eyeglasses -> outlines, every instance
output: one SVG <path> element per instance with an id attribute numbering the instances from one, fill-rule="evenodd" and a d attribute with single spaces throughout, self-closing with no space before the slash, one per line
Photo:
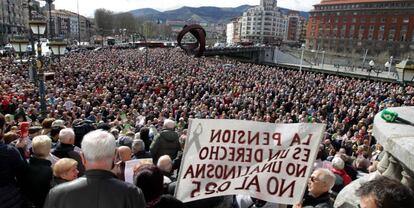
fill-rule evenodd
<path id="1" fill-rule="evenodd" d="M 319 181 L 315 176 L 311 176 L 310 179 L 311 182 L 318 182 Z"/>

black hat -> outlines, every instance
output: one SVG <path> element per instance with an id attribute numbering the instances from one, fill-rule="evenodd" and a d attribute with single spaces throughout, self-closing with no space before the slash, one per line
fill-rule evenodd
<path id="1" fill-rule="evenodd" d="M 33 126 L 31 127 L 30 127 L 28 132 L 30 133 L 28 134 L 34 134 L 40 131 L 41 129 L 42 131 L 42 127 L 40 126 Z"/>

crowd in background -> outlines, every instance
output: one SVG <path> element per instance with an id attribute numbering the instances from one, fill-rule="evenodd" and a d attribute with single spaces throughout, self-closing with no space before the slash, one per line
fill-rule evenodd
<path id="1" fill-rule="evenodd" d="M 24 202 L 26 206 L 43 207 L 48 193 L 53 186 L 73 180 L 88 172 L 81 155 L 84 150 L 81 144 L 83 136 L 96 129 L 101 129 L 114 137 L 118 151 L 113 161 L 115 166 L 110 169 L 120 180 L 125 180 L 123 173 L 126 161 L 133 159 L 152 158 L 154 163 L 137 167 L 135 185 L 141 188 L 147 207 L 183 207 L 183 203 L 166 194 L 173 194 L 174 186 L 181 160 L 189 119 L 195 118 L 251 120 L 274 123 L 325 123 L 327 127 L 314 168 L 328 168 L 336 177 L 331 191 L 337 193 L 354 180 L 376 170 L 376 165 L 381 158 L 383 150 L 372 135 L 374 116 L 384 108 L 414 105 L 414 89 L 410 86 L 292 70 L 268 66 L 243 63 L 227 59 L 207 58 L 193 58 L 176 49 L 150 49 L 146 68 L 144 51 L 130 49 L 124 50 L 105 49 L 98 51 L 86 51 L 68 54 L 60 62 L 51 64 L 47 70 L 55 73 L 54 79 L 46 81 L 46 113 L 41 112 L 38 87 L 29 80 L 28 64 L 14 62 L 10 57 L 1 59 L 0 92 L 0 113 L 5 115 L 2 162 L 7 160 L 13 169 L 9 172 L 1 170 L 1 184 L 11 189 L 1 189 L 0 195 L 8 193 L 11 204 Z M 212 207 L 223 203 L 224 198 L 210 200 L 201 205 L 194 201 L 193 207 Z M 21 138 L 21 122 L 29 122 L 30 126 L 27 138 Z M 11 186 L 9 181 L 18 181 Z"/>

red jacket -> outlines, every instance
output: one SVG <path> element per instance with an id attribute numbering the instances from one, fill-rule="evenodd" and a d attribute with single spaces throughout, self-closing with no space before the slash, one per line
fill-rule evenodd
<path id="1" fill-rule="evenodd" d="M 344 187 L 345 186 L 352 182 L 352 180 L 350 176 L 345 172 L 346 171 L 342 169 L 342 170 L 337 169 L 333 168 L 332 167 L 332 172 L 335 174 L 340 176 L 341 177 L 342 177 L 344 183 Z"/>

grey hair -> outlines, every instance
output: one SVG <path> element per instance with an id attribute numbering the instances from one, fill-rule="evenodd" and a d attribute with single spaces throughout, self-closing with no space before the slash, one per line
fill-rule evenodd
<path id="1" fill-rule="evenodd" d="M 318 171 L 322 173 L 319 179 L 320 180 L 326 183 L 329 188 L 329 190 L 331 190 L 335 184 L 336 177 L 334 173 L 328 169 L 322 168 L 320 168 L 315 171 Z"/>
<path id="2" fill-rule="evenodd" d="M 85 135 L 83 139 L 81 144 L 81 148 L 86 160 L 90 162 L 107 161 L 112 160 L 115 154 L 116 148 L 116 142 L 114 136 L 110 133 L 106 131 L 100 130 L 95 130 Z"/>
<path id="3" fill-rule="evenodd" d="M 64 143 L 68 143 L 70 139 L 75 138 L 75 134 L 73 129 L 71 128 L 65 128 L 61 130 L 60 130 L 59 134 L 59 138 L 60 142 Z"/>
<path id="4" fill-rule="evenodd" d="M 165 119 L 164 124 L 163 122 L 163 127 L 167 129 L 174 129 L 175 127 L 175 121 L 174 121 L 170 119 Z"/>
<path id="5" fill-rule="evenodd" d="M 139 139 L 135 139 L 134 141 L 133 139 L 132 148 L 132 152 L 135 153 L 142 151 L 146 150 L 145 149 L 145 144 L 143 140 Z"/>

